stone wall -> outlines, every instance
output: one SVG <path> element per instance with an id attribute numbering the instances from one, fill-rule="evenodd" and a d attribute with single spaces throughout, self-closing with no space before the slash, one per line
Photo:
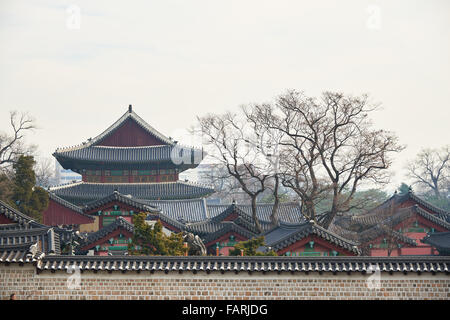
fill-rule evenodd
<path id="1" fill-rule="evenodd" d="M 446 300 L 450 299 L 450 277 L 444 273 L 421 273 L 396 273 L 392 274 L 381 272 L 379 286 L 375 283 L 367 280 L 377 280 L 375 274 L 366 275 L 356 272 L 348 274 L 343 272 L 335 274 L 325 272 L 321 274 L 315 272 L 305 273 L 253 273 L 213 272 L 209 274 L 202 272 L 195 274 L 191 272 L 177 273 L 151 272 L 131 272 L 83 271 L 77 279 L 77 273 L 70 274 L 63 271 L 45 271 L 38 273 L 33 265 L 12 263 L 8 265 L 0 264 L 0 299 L 8 299 L 11 293 L 15 293 L 17 300 L 36 299 L 85 299 L 92 300 L 107 299 L 130 300 L 170 299 L 185 300 L 218 300 L 231 299 L 235 300 L 282 299 L 437 299 Z"/>

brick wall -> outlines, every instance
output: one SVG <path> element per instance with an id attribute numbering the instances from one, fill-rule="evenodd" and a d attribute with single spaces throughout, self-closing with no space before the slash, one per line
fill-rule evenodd
<path id="1" fill-rule="evenodd" d="M 11 293 L 15 293 L 18 300 L 27 299 L 93 299 L 145 300 L 154 299 L 178 299 L 182 300 L 223 299 L 336 299 L 433 299 L 450 300 L 450 277 L 444 273 L 428 274 L 404 273 L 380 273 L 380 288 L 368 289 L 367 281 L 371 275 L 339 273 L 335 275 L 328 273 L 319 274 L 312 272 L 308 274 L 302 273 L 254 273 L 250 274 L 243 272 L 237 274 L 230 272 L 223 274 L 212 272 L 208 274 L 201 272 L 195 274 L 187 272 L 181 274 L 158 272 L 152 274 L 145 272 L 97 272 L 85 271 L 80 274 L 80 288 L 68 289 L 67 280 L 74 275 L 61 271 L 52 272 L 46 271 L 37 274 L 34 266 L 26 264 L 22 266 L 13 263 L 9 265 L 0 265 L 0 299 L 8 299 Z"/>

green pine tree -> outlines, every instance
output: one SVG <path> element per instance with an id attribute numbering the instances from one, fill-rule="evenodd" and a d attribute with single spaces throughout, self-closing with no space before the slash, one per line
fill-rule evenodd
<path id="1" fill-rule="evenodd" d="M 258 247 L 264 246 L 264 236 L 260 236 L 262 237 L 254 238 L 250 239 L 246 241 L 242 241 L 235 245 L 233 249 L 229 251 L 230 256 L 236 256 L 241 255 L 241 250 L 243 250 L 243 254 L 246 256 L 277 256 L 276 252 L 272 250 L 266 253 L 258 252 L 257 251 Z"/>
<path id="2" fill-rule="evenodd" d="M 398 189 L 399 195 L 404 195 L 408 193 L 411 187 L 409 186 L 405 183 L 401 183 L 400 187 Z"/>
<path id="3" fill-rule="evenodd" d="M 139 213 L 133 217 L 134 229 L 134 233 L 132 243 L 129 244 L 128 249 L 129 254 L 134 255 L 166 255 L 175 256 L 184 255 L 185 250 L 183 246 L 183 239 L 181 233 L 172 233 L 170 236 L 164 235 L 162 223 L 158 220 L 153 226 L 149 225 L 145 222 L 146 217 L 146 213 Z"/>
<path id="4" fill-rule="evenodd" d="M 10 180 L 6 174 L 2 173 L 0 173 L 0 200 L 4 201 L 5 202 L 10 203 L 13 192 L 13 181 Z"/>
<path id="5" fill-rule="evenodd" d="M 48 206 L 49 200 L 47 192 L 40 187 L 36 186 L 36 177 L 33 168 L 35 164 L 34 158 L 31 156 L 21 156 L 13 166 L 15 173 L 13 181 L 14 185 L 10 203 L 21 212 L 33 218 L 38 222 L 42 222 L 42 213 Z"/>

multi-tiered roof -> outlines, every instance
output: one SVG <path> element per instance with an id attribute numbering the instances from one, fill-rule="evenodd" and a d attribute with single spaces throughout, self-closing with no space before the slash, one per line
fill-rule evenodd
<path id="1" fill-rule="evenodd" d="M 128 111 L 101 134 L 77 146 L 57 149 L 53 154 L 63 168 L 72 170 L 82 175 L 82 182 L 50 188 L 51 192 L 64 199 L 78 205 L 83 205 L 88 202 L 100 199 L 116 190 L 123 194 L 129 194 L 137 198 L 151 200 L 196 198 L 205 196 L 214 192 L 211 188 L 190 182 L 178 180 L 178 174 L 183 171 L 197 166 L 204 156 L 203 150 L 184 146 L 159 132 L 147 123 L 133 111 L 130 104 Z"/>

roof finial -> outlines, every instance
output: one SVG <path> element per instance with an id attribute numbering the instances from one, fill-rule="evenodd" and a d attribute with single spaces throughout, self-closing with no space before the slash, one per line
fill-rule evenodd
<path id="1" fill-rule="evenodd" d="M 129 111 L 128 109 L 129 113 L 132 113 L 132 106 L 130 103 L 129 107 Z"/>

